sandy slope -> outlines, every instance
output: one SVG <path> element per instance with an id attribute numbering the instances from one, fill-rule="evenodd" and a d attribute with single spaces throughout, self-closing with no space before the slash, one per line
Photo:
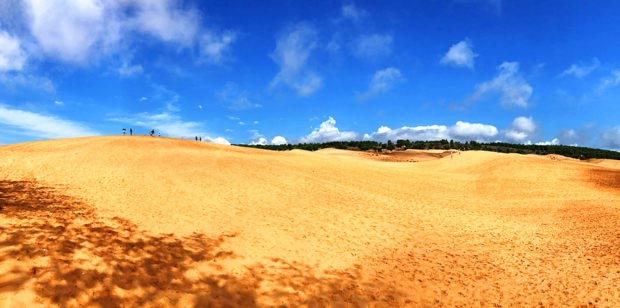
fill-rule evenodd
<path id="1" fill-rule="evenodd" d="M 557 157 L 509 155 L 484 152 L 468 152 L 429 160 L 425 153 L 406 154 L 421 162 L 386 162 L 362 155 L 335 150 L 275 152 L 163 138 L 133 136 L 68 139 L 0 146 L 0 306 L 47 305 L 83 306 L 87 305 L 208 306 L 298 305 L 411 306 L 567 306 L 592 305 L 607 307 L 620 306 L 620 173 L 617 162 L 583 162 Z"/>

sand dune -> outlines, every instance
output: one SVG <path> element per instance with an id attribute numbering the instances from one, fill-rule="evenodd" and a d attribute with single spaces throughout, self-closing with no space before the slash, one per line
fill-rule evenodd
<path id="1" fill-rule="evenodd" d="M 276 152 L 165 138 L 130 136 L 68 139 L 0 146 L 0 306 L 216 306 L 433 306 L 437 307 L 492 306 L 620 306 L 620 165 L 612 161 L 581 161 L 540 156 L 467 151 L 457 155 L 405 151 L 395 162 L 361 153 L 335 150 Z"/>

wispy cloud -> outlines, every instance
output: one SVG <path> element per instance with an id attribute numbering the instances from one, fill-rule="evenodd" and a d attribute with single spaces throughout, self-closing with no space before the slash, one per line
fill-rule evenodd
<path id="1" fill-rule="evenodd" d="M 216 98 L 226 105 L 229 109 L 238 111 L 243 110 L 254 109 L 262 107 L 262 105 L 254 101 L 250 96 L 248 92 L 240 89 L 237 84 L 231 83 L 227 83 L 224 88 L 219 91 L 215 93 Z"/>
<path id="2" fill-rule="evenodd" d="M 365 34 L 361 35 L 353 42 L 352 49 L 353 54 L 359 58 L 372 60 L 384 57 L 390 55 L 392 52 L 393 39 L 392 35 L 386 34 Z"/>
<path id="3" fill-rule="evenodd" d="M 202 36 L 200 42 L 200 49 L 203 56 L 207 61 L 211 63 L 218 64 L 222 63 L 225 59 L 226 55 L 230 52 L 231 46 L 237 39 L 237 34 L 231 31 L 217 32 L 212 30 L 210 31 L 206 31 Z"/>
<path id="4" fill-rule="evenodd" d="M 466 101 L 467 104 L 482 99 L 486 94 L 497 93 L 500 95 L 500 101 L 503 107 L 513 107 L 527 108 L 529 104 L 528 100 L 532 94 L 533 88 L 524 79 L 519 72 L 519 66 L 518 62 L 503 62 L 498 68 L 498 75 L 493 79 L 479 84 L 474 92 Z"/>
<path id="5" fill-rule="evenodd" d="M 318 44 L 318 34 L 314 27 L 307 23 L 299 23 L 288 28 L 280 34 L 276 42 L 276 47 L 271 56 L 274 62 L 278 65 L 280 69 L 278 73 L 271 82 L 272 87 L 282 84 L 289 86 L 296 91 L 299 96 L 308 96 L 312 94 L 320 88 L 322 84 L 322 78 L 317 74 L 307 67 L 309 59 Z"/>
<path id="6" fill-rule="evenodd" d="M 613 70 L 610 75 L 602 79 L 599 85 L 599 91 L 603 91 L 608 89 L 609 88 L 613 87 L 618 86 L 620 85 L 620 70 Z"/>
<path id="7" fill-rule="evenodd" d="M 451 65 L 459 67 L 464 67 L 472 69 L 474 68 L 474 60 L 477 55 L 473 51 L 473 47 L 471 41 L 466 39 L 451 46 L 449 49 L 439 62 L 442 64 L 447 65 Z"/>
<path id="8" fill-rule="evenodd" d="M 0 83 L 6 87 L 13 90 L 20 88 L 24 88 L 33 89 L 39 90 L 47 92 L 55 92 L 55 87 L 53 83 L 50 79 L 21 72 L 6 72 L 4 73 L 0 73 Z"/>
<path id="9" fill-rule="evenodd" d="M 370 82 L 369 87 L 365 93 L 358 95 L 358 99 L 363 100 L 367 100 L 381 93 L 386 92 L 393 88 L 394 85 L 405 80 L 401 73 L 397 68 L 389 67 L 382 70 L 377 71 L 373 76 Z"/>
<path id="10" fill-rule="evenodd" d="M 579 63 L 573 64 L 568 68 L 561 73 L 560 76 L 572 76 L 578 78 L 582 78 L 588 75 L 600 67 L 601 65 L 600 61 L 596 58 L 593 58 L 590 63 L 585 63 L 581 62 Z"/>
<path id="11" fill-rule="evenodd" d="M 368 12 L 358 7 L 353 3 L 348 3 L 350 4 L 346 4 L 341 7 L 341 14 L 343 18 L 350 20 L 354 22 L 358 22 L 369 15 Z"/>
<path id="12" fill-rule="evenodd" d="M 608 148 L 620 150 L 620 127 L 616 127 L 616 128 L 609 129 L 605 131 L 601 134 L 601 139 L 603 142 L 604 146 L 608 147 Z"/>
<path id="13" fill-rule="evenodd" d="M 26 61 L 26 55 L 21 46 L 20 40 L 16 37 L 15 37 L 4 31 L 0 31 L 0 73 L 11 71 L 21 71 L 25 65 Z"/>
<path id="14" fill-rule="evenodd" d="M 142 66 L 140 65 L 132 65 L 126 62 L 122 62 L 124 63 L 117 69 L 117 73 L 122 76 L 124 77 L 128 77 L 140 74 L 142 74 L 144 70 Z"/>
<path id="15" fill-rule="evenodd" d="M 18 133 L 26 136 L 43 139 L 54 138 L 61 138 L 99 135 L 99 133 L 80 123 L 69 120 L 63 119 L 53 115 L 46 115 L 28 111 L 13 108 L 4 105 L 0 105 L 0 124 L 16 129 Z"/>
<path id="16" fill-rule="evenodd" d="M 320 124 L 320 127 L 315 129 L 309 134 L 305 136 L 300 138 L 299 143 L 317 143 L 335 141 L 345 141 L 358 139 L 358 134 L 354 132 L 350 131 L 340 131 L 336 125 L 336 120 L 330 116 L 327 120 Z"/>
<path id="17" fill-rule="evenodd" d="M 108 1 L 86 0 L 55 1 L 25 0 L 23 4 L 24 16 L 28 17 L 25 21 L 35 43 L 45 55 L 67 62 L 83 65 L 96 61 L 102 57 L 113 54 L 126 53 L 137 36 L 147 36 L 176 47 L 189 48 L 198 44 L 204 57 L 213 62 L 219 62 L 235 38 L 233 32 L 225 31 L 221 33 L 201 27 L 201 15 L 197 9 L 183 7 L 182 1 L 168 0 L 155 1 L 143 0 Z"/>

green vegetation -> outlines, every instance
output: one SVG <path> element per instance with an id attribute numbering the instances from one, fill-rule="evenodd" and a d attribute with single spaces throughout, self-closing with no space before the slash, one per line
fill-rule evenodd
<path id="1" fill-rule="evenodd" d="M 559 145 L 535 145 L 515 144 L 499 142 L 487 143 L 482 143 L 474 141 L 462 142 L 451 140 L 444 140 L 434 141 L 420 141 L 398 140 L 394 143 L 390 140 L 386 143 L 371 141 L 348 141 L 317 143 L 286 144 L 282 145 L 257 145 L 237 144 L 237 146 L 251 147 L 270 150 L 283 151 L 298 149 L 313 151 L 325 148 L 331 148 L 361 151 L 365 151 L 372 150 L 378 152 L 387 150 L 422 149 L 420 150 L 439 149 L 447 150 L 452 149 L 465 151 L 470 150 L 476 150 L 489 151 L 503 153 L 536 154 L 540 155 L 555 154 L 573 158 L 584 159 L 596 158 L 620 160 L 620 152 L 593 148 Z"/>

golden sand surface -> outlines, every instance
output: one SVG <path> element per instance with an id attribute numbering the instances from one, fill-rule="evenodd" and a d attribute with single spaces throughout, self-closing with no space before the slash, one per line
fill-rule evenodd
<path id="1" fill-rule="evenodd" d="M 391 161 L 364 153 L 335 150 L 278 152 L 148 136 L 119 136 L 65 139 L 0 146 L 0 307 L 64 306 L 73 307 L 98 306 L 382 306 L 442 307 L 581 306 L 620 307 L 620 163 L 606 160 L 580 161 L 557 156 L 538 156 L 469 151 L 458 153 L 408 151 Z"/>

